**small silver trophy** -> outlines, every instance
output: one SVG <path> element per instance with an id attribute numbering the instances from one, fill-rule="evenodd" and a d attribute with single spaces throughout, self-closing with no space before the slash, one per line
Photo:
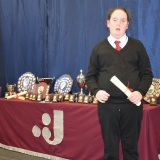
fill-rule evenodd
<path id="1" fill-rule="evenodd" d="M 81 91 L 80 92 L 81 95 L 83 95 L 83 89 L 85 85 L 85 77 L 82 72 L 83 72 L 81 68 L 80 73 L 77 77 L 77 82 Z"/>

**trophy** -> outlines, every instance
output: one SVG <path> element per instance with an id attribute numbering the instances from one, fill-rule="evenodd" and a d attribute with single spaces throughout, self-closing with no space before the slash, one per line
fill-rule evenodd
<path id="1" fill-rule="evenodd" d="M 155 97 L 150 97 L 150 105 L 152 106 L 157 105 L 157 98 Z"/>
<path id="2" fill-rule="evenodd" d="M 51 102 L 53 99 L 52 100 L 53 96 L 52 94 L 46 94 L 45 101 L 46 102 Z"/>
<path id="3" fill-rule="evenodd" d="M 64 100 L 64 95 L 63 94 L 59 94 L 58 98 L 58 102 L 63 102 Z"/>
<path id="4" fill-rule="evenodd" d="M 85 85 L 85 89 L 88 91 L 88 95 L 85 95 L 84 99 L 84 103 L 92 103 L 93 99 L 92 95 L 91 97 L 91 92 L 88 87 L 89 86 Z"/>
<path id="5" fill-rule="evenodd" d="M 98 104 L 98 101 L 96 97 L 94 95 L 93 97 L 93 104 Z"/>
<path id="6" fill-rule="evenodd" d="M 68 92 L 66 95 L 65 93 L 64 99 L 65 101 L 69 101 L 70 95 Z"/>
<path id="7" fill-rule="evenodd" d="M 44 87 L 43 86 L 39 86 L 37 92 L 38 90 L 37 101 L 42 101 L 43 99 L 43 95 Z"/>
<path id="8" fill-rule="evenodd" d="M 11 85 L 7 83 L 6 85 L 7 89 L 7 92 L 5 94 L 5 99 L 8 95 L 9 96 L 16 94 L 16 91 L 15 93 L 14 89 L 16 86 L 16 84 L 12 85 Z"/>
<path id="9" fill-rule="evenodd" d="M 74 93 L 75 97 L 74 101 L 77 102 L 78 102 L 78 93 Z"/>
<path id="10" fill-rule="evenodd" d="M 55 94 L 54 93 L 52 102 L 58 102 L 59 94 Z"/>
<path id="11" fill-rule="evenodd" d="M 84 99 L 85 95 L 83 94 L 79 94 L 78 99 L 78 103 L 83 103 L 84 101 Z"/>
<path id="12" fill-rule="evenodd" d="M 81 68 L 80 73 L 77 77 L 77 82 L 81 91 L 80 90 L 80 95 L 83 95 L 83 89 L 85 85 L 85 76 L 81 73 L 83 72 Z"/>
<path id="13" fill-rule="evenodd" d="M 70 102 L 75 102 L 75 95 L 73 93 L 71 96 L 70 94 L 69 101 Z"/>

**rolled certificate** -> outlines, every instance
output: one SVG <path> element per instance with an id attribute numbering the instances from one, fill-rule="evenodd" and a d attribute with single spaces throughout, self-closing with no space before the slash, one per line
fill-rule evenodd
<path id="1" fill-rule="evenodd" d="M 16 98 L 16 97 L 25 95 L 27 92 L 28 91 L 24 91 L 17 94 L 8 96 L 5 98 L 8 99 Z"/>
<path id="2" fill-rule="evenodd" d="M 116 76 L 114 76 L 109 80 L 116 86 L 128 97 L 130 96 L 132 92 L 119 80 Z M 141 102 L 140 102 L 135 105 L 139 106 L 141 105 Z"/>

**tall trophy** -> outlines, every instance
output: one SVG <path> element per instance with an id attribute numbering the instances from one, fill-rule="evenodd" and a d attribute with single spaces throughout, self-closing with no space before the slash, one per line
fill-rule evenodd
<path id="1" fill-rule="evenodd" d="M 85 77 L 82 72 L 83 72 L 81 68 L 80 73 L 77 77 L 77 82 L 79 87 L 81 91 L 80 92 L 81 95 L 83 95 L 83 89 L 85 85 Z"/>

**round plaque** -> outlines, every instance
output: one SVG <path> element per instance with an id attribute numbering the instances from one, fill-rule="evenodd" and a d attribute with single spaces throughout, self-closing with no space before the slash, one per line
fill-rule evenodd
<path id="1" fill-rule="evenodd" d="M 63 94 L 64 95 L 70 92 L 72 88 L 73 84 L 73 79 L 69 76 L 71 75 L 65 74 L 63 75 L 59 78 L 56 80 L 54 88 L 54 91 L 60 93 L 58 94 Z"/>
<path id="2" fill-rule="evenodd" d="M 155 98 L 158 99 L 160 95 L 160 78 L 153 78 L 152 81 L 152 83 L 148 91 L 144 97 L 143 98 L 146 102 L 150 103 L 151 98 Z"/>
<path id="3" fill-rule="evenodd" d="M 26 91 L 31 92 L 35 91 L 34 90 L 34 85 L 36 81 L 36 79 L 35 75 L 30 72 L 27 72 L 23 74 L 19 77 L 17 86 L 18 92 Z"/>

